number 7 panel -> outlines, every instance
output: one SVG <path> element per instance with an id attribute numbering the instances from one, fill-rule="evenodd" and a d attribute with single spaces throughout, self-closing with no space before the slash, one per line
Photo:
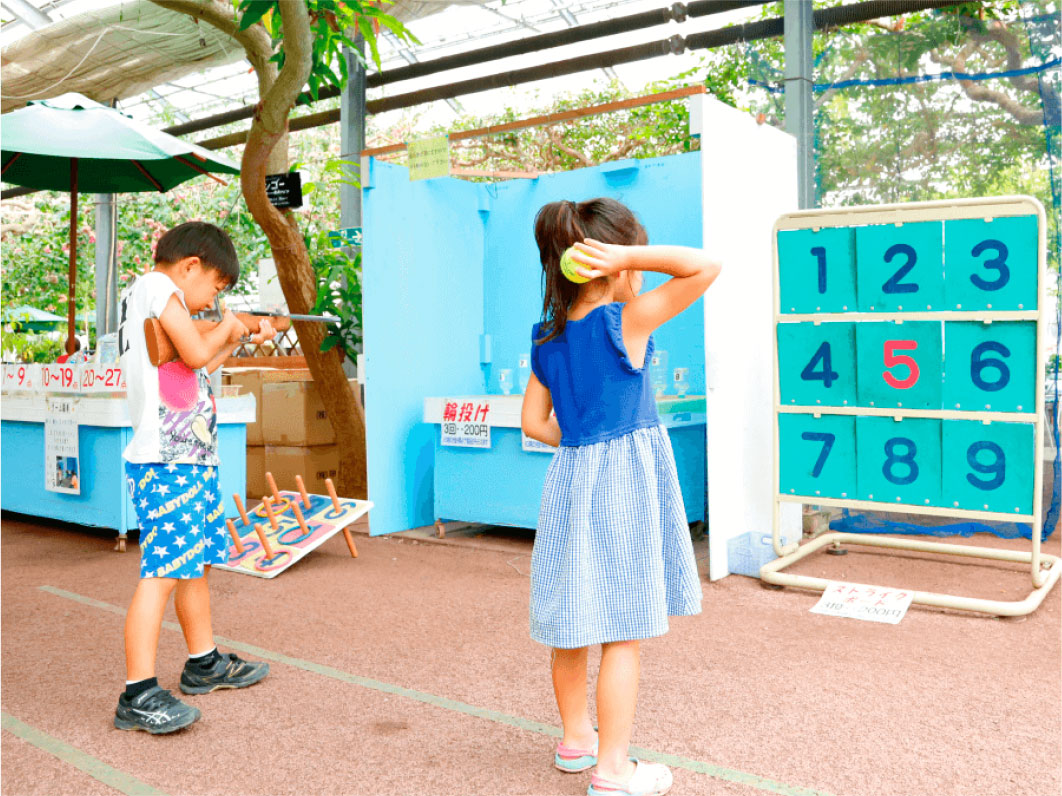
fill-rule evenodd
<path id="1" fill-rule="evenodd" d="M 779 429 L 779 492 L 784 494 L 838 498 L 854 498 L 856 494 L 856 451 L 855 418 L 850 416 L 823 415 L 817 418 L 809 414 L 780 413 L 778 417 Z"/>

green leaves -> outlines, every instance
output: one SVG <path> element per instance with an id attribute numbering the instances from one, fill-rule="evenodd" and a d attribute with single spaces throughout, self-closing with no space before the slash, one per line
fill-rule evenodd
<path id="1" fill-rule="evenodd" d="M 318 277 L 318 291 L 313 313 L 334 315 L 341 318 L 341 324 L 328 326 L 326 336 L 322 343 L 321 351 L 326 352 L 339 345 L 350 361 L 355 361 L 362 339 L 361 252 L 357 250 L 351 257 L 344 248 L 332 248 L 326 232 L 322 232 L 307 244 L 311 263 Z"/>

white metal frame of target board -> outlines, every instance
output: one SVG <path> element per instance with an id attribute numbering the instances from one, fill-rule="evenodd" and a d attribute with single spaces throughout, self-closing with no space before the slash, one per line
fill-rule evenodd
<path id="1" fill-rule="evenodd" d="M 1033 590 L 1021 601 L 1003 601 L 915 591 L 913 603 L 1007 616 L 1025 615 L 1035 610 L 1062 574 L 1062 559 L 1041 553 L 1042 518 L 1046 296 L 1046 226 L 1043 206 L 1033 197 L 1009 196 L 803 211 L 783 215 L 774 226 L 774 472 L 773 543 L 777 559 L 761 567 L 760 578 L 767 583 L 823 591 L 831 583 L 827 579 L 784 573 L 787 566 L 824 548 L 846 543 L 891 549 L 917 551 L 1030 564 Z M 783 231 L 969 219 L 988 219 L 1036 215 L 1038 226 L 1037 306 L 1035 310 L 951 310 L 908 312 L 781 313 L 779 269 L 778 233 Z M 778 333 L 779 324 L 826 321 L 922 321 L 1036 321 L 1035 413 L 892 408 L 865 406 L 794 406 L 781 404 Z M 787 494 L 782 492 L 779 445 L 779 414 L 882 416 L 896 419 L 919 418 L 1025 422 L 1034 424 L 1033 509 L 1030 515 L 929 506 Z M 783 545 L 778 531 L 781 501 L 837 507 L 994 521 L 1027 522 L 1033 527 L 1030 552 L 931 542 L 867 534 L 828 532 L 807 543 Z"/>

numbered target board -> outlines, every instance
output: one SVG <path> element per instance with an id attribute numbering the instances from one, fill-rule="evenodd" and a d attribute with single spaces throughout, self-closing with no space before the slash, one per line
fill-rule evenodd
<path id="1" fill-rule="evenodd" d="M 1036 442 L 1043 434 L 1044 215 L 1038 201 L 1023 197 L 798 212 L 779 219 L 775 235 L 775 277 L 777 497 L 820 504 L 900 507 L 903 511 L 1033 520 L 1043 467 Z"/>

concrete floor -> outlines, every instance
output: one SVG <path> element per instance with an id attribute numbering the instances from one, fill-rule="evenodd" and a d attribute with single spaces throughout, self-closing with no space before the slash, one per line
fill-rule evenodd
<path id="1" fill-rule="evenodd" d="M 204 712 L 202 721 L 172 737 L 114 731 L 113 709 L 124 680 L 121 627 L 138 572 L 138 547 L 116 554 L 112 538 L 80 528 L 45 524 L 6 514 L 0 526 L 2 581 L 2 794 L 164 793 L 169 794 L 532 794 L 542 796 L 585 793 L 587 775 L 563 775 L 550 767 L 558 720 L 548 675 L 548 652 L 528 639 L 527 612 L 531 535 L 522 531 L 455 531 L 441 544 L 422 531 L 391 539 L 357 536 L 360 558 L 352 560 L 338 535 L 273 581 L 218 571 L 211 576 L 214 624 L 221 648 L 272 661 L 271 677 L 251 689 L 187 698 Z M 1017 796 L 1059 793 L 1062 690 L 1062 589 L 1056 588 L 1037 612 L 1023 620 L 1005 620 L 913 607 L 896 627 L 810 614 L 816 593 L 764 589 L 756 579 L 734 576 L 706 587 L 703 614 L 674 620 L 670 634 L 643 644 L 642 685 L 634 734 L 635 753 L 673 765 L 676 794 L 829 794 L 855 796 Z M 1016 600 L 1028 592 L 1028 574 L 1019 567 L 853 548 L 847 557 L 816 555 L 793 569 L 830 578 Z M 160 638 L 160 684 L 174 690 L 186 652 L 171 609 Z M 963 543 L 1019 549 L 1029 543 L 980 537 Z M 1059 555 L 1059 533 L 1044 548 Z"/>

